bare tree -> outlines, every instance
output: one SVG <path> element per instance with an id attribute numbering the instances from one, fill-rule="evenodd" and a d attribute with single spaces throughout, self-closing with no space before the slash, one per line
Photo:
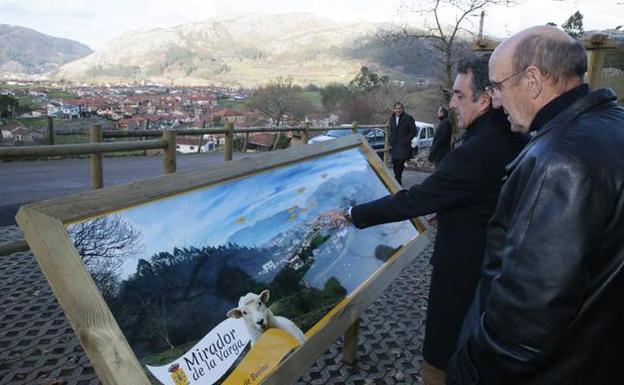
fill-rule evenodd
<path id="1" fill-rule="evenodd" d="M 281 126 L 286 116 L 301 118 L 313 108 L 308 100 L 303 97 L 301 87 L 292 84 L 292 79 L 279 77 L 268 84 L 257 89 L 253 96 L 249 100 L 247 104 L 250 108 L 256 109 L 260 111 L 265 115 L 273 120 L 277 126 Z"/>
<path id="2" fill-rule="evenodd" d="M 411 39 L 418 39 L 426 41 L 435 53 L 439 55 L 438 59 L 443 63 L 443 85 L 448 89 L 452 88 L 453 80 L 453 69 L 458 59 L 467 53 L 468 49 L 466 42 L 462 43 L 460 36 L 463 32 L 468 35 L 475 36 L 477 27 L 473 25 L 470 29 L 465 26 L 470 23 L 469 18 L 479 11 L 493 5 L 508 5 L 515 4 L 516 0 L 429 0 L 416 3 L 406 3 L 401 6 L 402 10 L 424 16 L 426 19 L 424 29 L 418 30 L 404 26 L 401 31 L 389 37 L 396 39 L 404 38 Z M 443 23 L 442 14 L 452 13 L 455 19 L 449 24 Z M 426 18 L 433 16 L 432 22 Z"/>
<path id="3" fill-rule="evenodd" d="M 118 271 L 126 258 L 135 256 L 140 249 L 141 233 L 130 225 L 119 214 L 114 214 L 97 218 L 93 220 L 69 226 L 68 231 L 80 256 L 103 295 L 114 295 L 116 290 Z"/>

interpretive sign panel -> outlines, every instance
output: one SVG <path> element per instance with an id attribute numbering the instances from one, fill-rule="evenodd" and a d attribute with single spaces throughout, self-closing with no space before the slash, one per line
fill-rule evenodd
<path id="1" fill-rule="evenodd" d="M 23 207 L 17 219 L 102 381 L 106 383 L 160 383 L 168 385 L 195 384 L 256 384 L 262 382 L 282 361 L 335 319 L 363 289 L 423 231 L 410 221 L 357 230 L 351 226 L 335 229 L 320 214 L 327 210 L 379 198 L 389 193 L 392 181 L 361 137 L 354 136 L 328 144 L 302 147 L 216 167 L 177 174 Z M 58 265 L 63 260 L 72 261 L 64 272 Z M 50 220 L 56 223 L 53 231 L 46 227 Z M 118 361 L 120 356 L 133 362 L 129 364 Z"/>

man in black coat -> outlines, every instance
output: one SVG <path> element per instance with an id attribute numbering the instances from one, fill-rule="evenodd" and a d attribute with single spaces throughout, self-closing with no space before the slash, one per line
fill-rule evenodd
<path id="1" fill-rule="evenodd" d="M 490 96 L 484 91 L 487 84 L 487 57 L 474 57 L 463 60 L 458 67 L 458 73 L 454 86 L 454 95 L 450 105 L 457 113 L 459 126 L 468 132 L 464 144 L 451 152 L 444 158 L 435 172 L 421 184 L 377 200 L 354 206 L 344 213 L 340 209 L 331 212 L 333 222 L 338 225 L 350 219 L 356 227 L 363 228 L 384 223 L 400 221 L 437 212 L 438 229 L 431 261 L 433 268 L 429 297 L 423 353 L 425 360 L 422 373 L 425 384 L 443 384 L 447 363 L 454 350 L 462 320 L 473 296 L 480 274 L 485 243 L 485 233 L 486 225 L 494 210 L 506 164 L 512 161 L 526 142 L 526 137 L 512 134 L 502 110 L 492 110 Z"/>
<path id="2" fill-rule="evenodd" d="M 441 161 L 450 151 L 452 134 L 452 125 L 448 118 L 448 109 L 441 105 L 438 110 L 438 116 L 439 122 L 436 128 L 435 134 L 430 148 L 428 160 L 434 164 L 436 168 Z"/>
<path id="3" fill-rule="evenodd" d="M 405 113 L 403 104 L 398 102 L 393 105 L 394 112 L 389 121 L 389 126 L 391 130 L 390 141 L 390 152 L 392 160 L 394 174 L 397 181 L 402 185 L 402 175 L 404 170 L 405 162 L 412 157 L 411 141 L 416 131 L 415 121 L 412 116 Z"/>
<path id="4" fill-rule="evenodd" d="M 534 138 L 508 168 L 508 174 L 494 215 L 487 229 L 487 245 L 482 276 L 475 302 L 466 318 L 467 337 L 462 336 L 458 353 L 449 366 L 448 384 L 503 384 L 508 385 L 583 384 L 618 385 L 624 383 L 622 364 L 624 337 L 624 109 L 618 105 L 614 93 L 607 88 L 591 92 L 582 79 L 588 64 L 583 46 L 556 28 L 541 26 L 520 32 L 499 45 L 492 55 L 489 75 L 493 102 L 504 107 L 514 130 L 521 132 L 536 132 Z"/>

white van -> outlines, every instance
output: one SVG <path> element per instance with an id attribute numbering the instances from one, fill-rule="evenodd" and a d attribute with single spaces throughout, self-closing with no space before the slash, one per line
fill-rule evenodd
<path id="1" fill-rule="evenodd" d="M 416 127 L 416 132 L 411 142 L 411 145 L 414 150 L 414 155 L 418 154 L 420 150 L 427 149 L 431 147 L 433 139 L 435 132 L 435 126 L 432 124 L 423 122 L 415 121 Z"/>

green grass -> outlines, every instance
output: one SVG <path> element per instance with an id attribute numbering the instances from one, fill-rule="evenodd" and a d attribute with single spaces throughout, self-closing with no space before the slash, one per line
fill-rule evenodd
<path id="1" fill-rule="evenodd" d="M 324 110 L 323 109 L 321 94 L 319 91 L 304 91 L 302 94 L 304 98 L 308 99 L 314 106 L 314 107 L 320 111 Z"/>
<path id="2" fill-rule="evenodd" d="M 28 128 L 37 129 L 46 128 L 47 126 L 47 118 L 14 118 L 9 121 L 9 123 L 16 123 L 24 126 Z"/>
<path id="3" fill-rule="evenodd" d="M 71 99 L 79 97 L 77 95 L 70 92 L 57 89 L 54 90 L 51 90 L 47 92 L 47 96 L 52 99 Z"/>
<path id="4" fill-rule="evenodd" d="M 174 348 L 146 357 L 141 360 L 143 364 L 154 366 L 158 366 L 167 364 L 173 361 L 181 356 L 185 353 L 196 344 L 200 340 L 195 340 L 197 341 L 192 341 Z"/>
<path id="5" fill-rule="evenodd" d="M 22 110 L 32 110 L 41 108 L 45 105 L 44 104 L 41 100 L 35 97 L 26 95 L 22 95 L 24 96 L 16 96 L 17 100 L 18 98 L 19 108 Z"/>
<path id="6" fill-rule="evenodd" d="M 56 135 L 55 138 L 55 144 L 73 144 L 88 143 L 89 139 L 88 135 L 81 135 L 77 134 L 75 135 Z"/>
<path id="7" fill-rule="evenodd" d="M 16 85 L 0 84 L 0 89 L 7 89 L 11 90 L 18 89 L 26 89 L 33 88 L 33 86 L 31 85 Z"/>
<path id="8" fill-rule="evenodd" d="M 225 99 L 219 99 L 218 102 L 219 107 L 222 107 L 232 109 L 240 109 L 245 106 L 243 101 L 233 101 Z"/>

